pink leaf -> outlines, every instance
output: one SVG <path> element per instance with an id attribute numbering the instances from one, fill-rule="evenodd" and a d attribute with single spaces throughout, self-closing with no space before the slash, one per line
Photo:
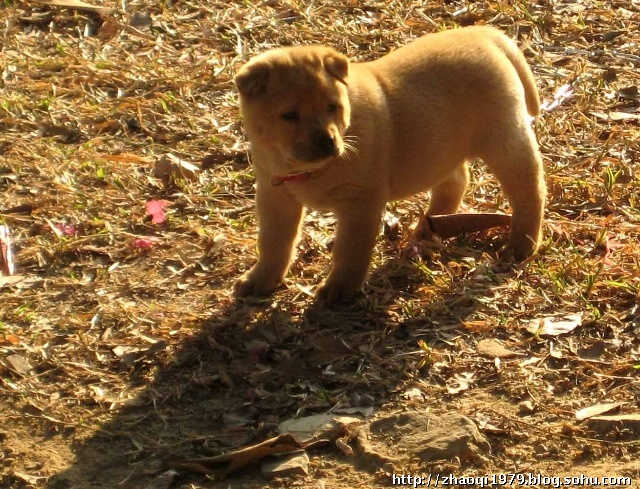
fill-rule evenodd
<path id="1" fill-rule="evenodd" d="M 152 224 L 159 224 L 163 223 L 166 219 L 166 215 L 164 210 L 171 202 L 164 200 L 149 200 L 146 205 L 146 214 L 152 216 Z"/>
<path id="2" fill-rule="evenodd" d="M 603 253 L 602 260 L 605 265 L 611 265 L 615 263 L 612 259 L 612 255 L 615 250 L 624 247 L 624 244 L 621 243 L 606 235 L 603 245 L 602 243 Z"/>
<path id="3" fill-rule="evenodd" d="M 151 238 L 137 238 L 136 240 L 135 238 L 133 245 L 137 248 L 147 250 L 152 248 L 155 244 L 155 239 Z"/>
<path id="4" fill-rule="evenodd" d="M 69 236 L 73 236 L 77 233 L 76 227 L 72 224 L 61 223 L 57 223 L 53 226 L 63 235 Z"/>

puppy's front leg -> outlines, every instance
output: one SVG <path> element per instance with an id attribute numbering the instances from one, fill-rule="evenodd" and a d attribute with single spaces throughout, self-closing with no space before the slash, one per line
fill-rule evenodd
<path id="1" fill-rule="evenodd" d="M 289 194 L 283 186 L 274 186 L 266 179 L 257 179 L 256 203 L 259 229 L 258 240 L 258 261 L 250 271 L 235 284 L 235 292 L 237 296 L 258 295 L 268 295 L 281 283 L 288 270 L 294 251 L 303 214 L 303 209 L 300 203 Z"/>
<path id="2" fill-rule="evenodd" d="M 326 280 L 319 288 L 316 295 L 319 301 L 329 304 L 344 301 L 358 292 L 364 282 L 370 262 L 372 252 L 380 226 L 383 206 L 376 203 L 366 202 L 337 213 L 337 230 L 333 253 L 333 260 L 330 274 Z"/>

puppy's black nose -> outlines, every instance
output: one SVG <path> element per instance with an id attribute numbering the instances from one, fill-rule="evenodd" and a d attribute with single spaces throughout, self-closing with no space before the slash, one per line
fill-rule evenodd
<path id="1" fill-rule="evenodd" d="M 316 152 L 324 156 L 327 156 L 335 154 L 335 150 L 336 148 L 334 140 L 328 131 L 320 130 L 314 133 L 312 137 L 313 145 Z"/>

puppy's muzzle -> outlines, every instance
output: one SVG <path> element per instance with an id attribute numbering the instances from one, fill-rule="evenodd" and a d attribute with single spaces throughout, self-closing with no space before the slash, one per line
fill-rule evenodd
<path id="1" fill-rule="evenodd" d="M 310 162 L 322 160 L 339 155 L 338 147 L 335 140 L 329 132 L 324 130 L 317 130 L 312 133 L 309 142 L 305 144 L 298 144 L 295 150 L 296 159 L 303 161 Z"/>

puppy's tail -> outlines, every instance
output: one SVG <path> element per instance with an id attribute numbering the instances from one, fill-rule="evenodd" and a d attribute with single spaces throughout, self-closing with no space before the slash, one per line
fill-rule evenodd
<path id="1" fill-rule="evenodd" d="M 530 68 L 523 54 L 514 41 L 504 35 L 500 35 L 495 40 L 498 46 L 506 56 L 514 67 L 524 88 L 527 108 L 530 115 L 534 116 L 540 114 L 540 100 L 534 77 Z"/>

